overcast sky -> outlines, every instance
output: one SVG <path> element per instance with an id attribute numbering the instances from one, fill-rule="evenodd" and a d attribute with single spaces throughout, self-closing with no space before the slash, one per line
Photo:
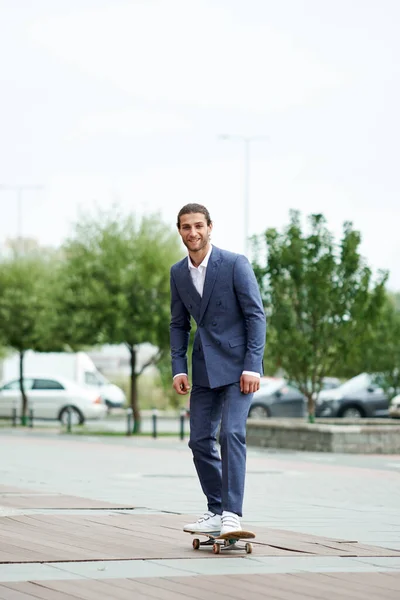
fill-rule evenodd
<path id="1" fill-rule="evenodd" d="M 390 287 L 400 290 L 400 179 L 399 175 L 400 139 L 400 1 L 394 0 L 129 0 L 0 0 L 0 185 L 42 185 L 42 189 L 23 192 L 22 233 L 46 244 L 59 245 L 70 231 L 71 223 L 78 218 L 79 210 L 90 211 L 96 204 L 106 208 L 118 201 L 124 209 L 139 213 L 161 211 L 167 223 L 174 225 L 178 210 L 188 201 L 206 204 L 214 221 L 213 243 L 234 251 L 243 252 L 244 147 L 240 141 L 221 141 L 218 134 L 267 135 L 267 140 L 251 143 L 250 212 L 250 233 L 258 233 L 272 226 L 282 228 L 288 221 L 290 208 L 299 209 L 304 215 L 321 211 L 328 219 L 330 228 L 339 236 L 343 221 L 351 220 L 363 236 L 362 250 L 371 267 L 391 269 Z M 18 232 L 17 193 L 12 190 L 0 190 L 0 242 Z"/>

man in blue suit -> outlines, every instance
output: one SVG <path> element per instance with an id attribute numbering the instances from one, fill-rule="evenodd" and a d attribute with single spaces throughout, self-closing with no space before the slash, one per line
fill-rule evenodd
<path id="1" fill-rule="evenodd" d="M 178 215 L 177 227 L 188 253 L 187 257 L 171 267 L 171 313 L 170 334 L 173 380 L 173 388 L 180 394 L 187 394 L 189 390 L 187 352 L 192 316 L 197 324 L 192 357 L 192 374 L 193 384 L 190 397 L 190 438 L 189 445 L 202 489 L 207 499 L 207 511 L 195 522 L 185 526 L 184 531 L 232 533 L 241 529 L 241 522 L 246 462 L 246 422 L 253 393 L 259 389 L 266 332 L 266 320 L 258 285 L 249 261 L 244 256 L 219 249 L 210 243 L 212 223 L 208 210 L 200 204 L 188 204 L 181 209 Z M 219 425 L 220 455 L 216 442 Z"/>

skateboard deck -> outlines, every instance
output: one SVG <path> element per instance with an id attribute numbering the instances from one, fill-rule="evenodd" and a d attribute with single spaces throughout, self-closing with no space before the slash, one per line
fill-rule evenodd
<path id="1" fill-rule="evenodd" d="M 251 543 L 247 542 L 243 545 L 238 545 L 237 542 L 243 539 L 254 539 L 256 535 L 252 532 L 244 530 L 238 530 L 238 531 L 220 535 L 220 532 L 194 532 L 188 531 L 186 532 L 197 536 L 203 536 L 209 538 L 205 541 L 201 542 L 198 538 L 194 538 L 192 543 L 193 549 L 198 550 L 202 546 L 212 546 L 214 554 L 218 554 L 223 550 L 244 550 L 248 554 L 252 553 L 253 547 Z"/>

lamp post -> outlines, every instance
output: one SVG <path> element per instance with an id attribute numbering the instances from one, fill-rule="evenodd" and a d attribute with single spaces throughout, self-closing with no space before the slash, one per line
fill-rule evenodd
<path id="1" fill-rule="evenodd" d="M 22 208 L 23 191 L 34 191 L 43 189 L 43 185 L 23 185 L 25 184 L 17 185 L 6 185 L 0 184 L 0 191 L 15 191 L 17 194 L 17 232 L 18 240 L 21 246 L 22 251 L 23 250 L 22 231 L 23 207 Z"/>
<path id="2" fill-rule="evenodd" d="M 264 141 L 268 139 L 267 135 L 251 136 L 234 135 L 226 134 L 221 134 L 218 139 L 230 141 L 241 141 L 244 145 L 244 203 L 243 208 L 244 230 L 244 253 L 247 257 L 248 251 L 249 225 L 250 199 L 250 151 L 251 143 L 257 141 Z"/>

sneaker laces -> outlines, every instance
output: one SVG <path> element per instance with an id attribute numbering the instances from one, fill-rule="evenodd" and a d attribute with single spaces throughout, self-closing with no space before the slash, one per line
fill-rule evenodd
<path id="1" fill-rule="evenodd" d="M 240 521 L 238 517 L 237 516 L 229 515 L 223 515 L 222 518 L 222 526 L 235 527 L 240 526 Z"/>
<path id="2" fill-rule="evenodd" d="M 212 511 L 206 511 L 203 516 L 198 519 L 197 522 L 199 524 L 209 520 L 210 519 L 216 516 L 216 514 L 211 512 Z"/>

